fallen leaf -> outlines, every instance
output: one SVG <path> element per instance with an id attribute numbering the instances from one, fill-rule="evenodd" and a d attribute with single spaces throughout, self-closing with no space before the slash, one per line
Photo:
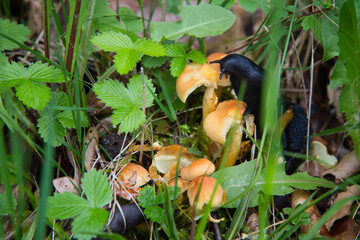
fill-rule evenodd
<path id="1" fill-rule="evenodd" d="M 73 193 L 79 193 L 73 184 L 77 185 L 76 184 L 74 179 L 70 177 L 65 177 L 67 176 L 63 177 L 57 178 L 53 180 L 53 184 L 56 190 L 60 193 L 68 192 Z M 78 188 L 80 187 L 78 186 L 77 186 Z"/>
<path id="2" fill-rule="evenodd" d="M 329 231 L 330 231 L 334 224 L 334 222 L 346 216 L 350 215 L 350 209 L 352 205 L 353 201 L 348 201 L 345 205 L 340 208 L 332 217 L 325 222 L 326 229 Z M 348 186 L 346 191 L 344 192 L 339 193 L 334 202 L 337 202 L 345 198 L 353 196 L 357 196 L 360 195 L 360 191 L 358 187 L 356 186 Z"/>
<path id="3" fill-rule="evenodd" d="M 340 183 L 345 179 L 349 177 L 354 175 L 360 171 L 360 162 L 356 155 L 354 150 L 349 153 L 345 155 L 335 167 L 326 171 L 322 174 L 322 177 L 326 178 L 326 179 L 335 181 L 336 184 Z"/>

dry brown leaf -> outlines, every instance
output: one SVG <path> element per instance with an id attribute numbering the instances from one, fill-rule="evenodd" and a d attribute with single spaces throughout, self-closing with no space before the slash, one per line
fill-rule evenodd
<path id="1" fill-rule="evenodd" d="M 305 210 L 310 216 L 308 217 L 311 219 L 311 223 L 307 225 L 304 225 L 300 226 L 300 233 L 308 233 L 315 223 L 317 223 L 321 216 L 320 212 L 316 206 L 317 205 L 313 205 L 311 206 Z M 309 198 L 310 198 L 310 193 L 307 191 L 299 189 L 297 189 L 292 193 L 291 200 L 291 206 L 294 210 L 298 204 L 302 204 L 303 203 Z"/>
<path id="2" fill-rule="evenodd" d="M 94 162 L 96 159 L 96 151 L 98 147 L 98 145 L 99 139 L 97 130 L 93 125 L 88 131 L 85 138 L 86 149 L 85 154 L 85 167 L 86 171 L 90 171 L 88 170 L 92 169 Z"/>
<path id="3" fill-rule="evenodd" d="M 79 188 L 80 186 L 76 184 L 75 180 L 73 178 L 64 176 L 66 177 L 63 177 L 57 178 L 53 180 L 53 184 L 56 190 L 60 193 L 67 192 L 74 193 L 78 193 L 73 183 Z"/>
<path id="4" fill-rule="evenodd" d="M 353 201 L 349 201 L 343 206 L 329 219 L 325 222 L 326 229 L 329 231 L 330 231 L 334 224 L 334 222 L 346 216 L 350 215 L 350 208 L 352 205 Z M 339 193 L 334 202 L 335 203 L 339 201 L 348 197 L 360 195 L 360 191 L 358 187 L 356 186 L 348 186 L 346 191 L 344 192 Z"/>
<path id="5" fill-rule="evenodd" d="M 321 235 L 325 237 L 328 237 L 332 239 L 346 240 L 353 239 L 358 239 L 358 234 L 360 230 L 360 227 L 355 220 L 347 216 L 343 218 L 340 218 L 342 219 L 336 221 L 336 222 L 329 233 L 324 226 L 321 230 Z"/>
<path id="6" fill-rule="evenodd" d="M 324 172 L 322 175 L 323 178 L 334 180 L 337 184 L 342 182 L 345 179 L 354 175 L 360 171 L 360 164 L 359 160 L 356 155 L 354 150 L 349 153 L 345 155 L 335 167 Z"/>

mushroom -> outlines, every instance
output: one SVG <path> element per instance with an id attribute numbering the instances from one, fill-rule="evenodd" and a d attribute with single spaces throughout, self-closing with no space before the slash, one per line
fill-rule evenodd
<path id="1" fill-rule="evenodd" d="M 129 163 L 122 168 L 118 174 L 119 178 L 119 179 L 123 179 L 128 180 L 135 176 L 133 175 L 136 174 L 136 182 L 135 186 L 140 187 L 144 185 L 148 182 L 150 181 L 149 173 L 145 168 L 140 165 L 132 163 Z"/>
<path id="2" fill-rule="evenodd" d="M 206 134 L 211 140 L 219 143 L 224 144 L 227 138 L 228 133 L 231 128 L 234 129 L 231 140 L 229 150 L 225 159 L 223 157 L 221 165 L 225 167 L 233 166 L 235 164 L 236 160 L 241 148 L 240 148 L 242 137 L 242 127 L 243 123 L 242 119 L 246 106 L 244 102 L 236 100 L 229 100 L 220 103 L 217 107 L 215 111 L 211 112 L 205 119 L 203 123 L 203 127 Z"/>
<path id="3" fill-rule="evenodd" d="M 226 201 L 226 193 L 216 179 L 208 176 L 200 176 L 193 180 L 190 184 L 187 193 L 189 199 L 190 205 L 194 208 L 200 213 L 204 211 L 206 204 L 210 204 L 212 208 L 216 208 Z"/>
<path id="4" fill-rule="evenodd" d="M 171 146 L 164 147 L 154 155 L 153 164 L 158 171 L 163 174 L 165 174 L 175 162 L 176 164 L 179 158 L 180 164 L 180 168 L 185 167 L 191 164 L 195 159 L 192 155 L 188 153 L 187 148 L 179 145 L 169 145 Z"/>
<path id="5" fill-rule="evenodd" d="M 203 120 L 206 116 L 207 112 L 212 111 L 208 109 L 214 109 L 217 104 L 217 98 L 213 89 L 217 88 L 217 82 L 219 78 L 220 73 L 215 70 L 208 64 L 202 64 L 202 65 L 195 63 L 189 63 L 185 68 L 181 75 L 177 78 L 176 87 L 177 94 L 181 101 L 185 103 L 188 96 L 197 88 L 204 85 L 211 91 L 206 91 L 204 95 L 203 104 Z"/>
<path id="6" fill-rule="evenodd" d="M 177 180 L 177 186 L 180 187 L 181 191 L 180 189 L 180 194 L 184 193 L 188 188 L 190 183 L 189 182 L 182 179 L 183 178 L 178 177 Z M 174 177 L 173 179 L 171 179 L 168 183 L 168 185 L 172 187 L 175 186 L 176 180 Z"/>
<path id="7" fill-rule="evenodd" d="M 180 175 L 182 179 L 189 181 L 191 181 L 196 178 L 200 176 L 207 175 L 209 175 L 215 171 L 215 165 L 209 160 L 205 158 L 202 158 L 195 161 L 186 167 L 182 168 L 181 171 Z"/>

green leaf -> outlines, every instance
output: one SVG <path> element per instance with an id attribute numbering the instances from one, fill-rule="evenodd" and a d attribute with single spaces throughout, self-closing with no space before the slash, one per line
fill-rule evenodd
<path id="1" fill-rule="evenodd" d="M 66 129 L 62 126 L 60 122 L 54 118 L 50 116 L 44 116 L 40 118 L 39 117 L 37 125 L 40 136 L 44 139 L 44 141 L 54 147 L 60 146 L 61 145 L 63 140 L 66 135 Z"/>
<path id="2" fill-rule="evenodd" d="M 327 14 L 328 18 L 327 17 L 323 17 L 322 22 L 322 41 L 324 50 L 323 57 L 323 62 L 324 62 L 334 57 L 339 55 L 340 49 L 338 44 L 336 44 L 339 40 L 339 36 L 338 17 L 336 17 L 330 10 Z M 330 18 L 331 20 L 327 19 Z"/>
<path id="3" fill-rule="evenodd" d="M 318 187 L 324 187 L 331 188 L 335 187 L 335 184 L 324 179 L 310 176 L 305 172 L 288 175 L 285 174 L 285 163 L 274 165 L 275 171 L 277 174 L 276 179 L 269 183 L 265 182 L 266 176 L 265 168 L 262 172 L 258 180 L 255 184 L 253 190 L 252 197 L 250 201 L 249 207 L 258 206 L 259 197 L 262 191 L 266 191 L 267 194 L 274 195 L 285 195 L 293 192 L 295 188 L 307 190 L 314 189 Z M 248 187 L 255 168 L 256 159 L 251 161 L 243 163 L 239 165 L 219 170 L 212 175 L 212 177 L 216 178 L 224 189 L 226 191 L 227 197 L 224 207 L 231 208 L 236 208 L 240 201 L 239 199 L 227 204 L 226 203 L 231 201 L 244 191 Z M 264 188 L 265 184 L 270 184 L 273 188 Z"/>
<path id="4" fill-rule="evenodd" d="M 66 110 L 56 115 L 56 118 L 59 120 L 63 127 L 70 129 L 72 128 L 76 128 L 76 125 L 74 119 L 74 115 L 77 113 L 72 113 L 72 111 L 68 110 Z M 88 126 L 89 124 L 89 120 L 83 111 L 81 111 L 80 114 L 81 122 L 81 126 L 84 127 Z"/>
<path id="5" fill-rule="evenodd" d="M 186 67 L 187 61 L 185 57 L 174 57 L 170 62 L 170 71 L 172 76 L 176 77 L 180 75 Z"/>
<path id="6" fill-rule="evenodd" d="M 140 38 L 142 39 L 138 39 L 134 44 L 134 49 L 142 53 L 147 55 L 156 57 L 163 56 L 166 54 L 166 50 L 164 46 L 160 43 L 157 42 L 150 39 Z"/>
<path id="7" fill-rule="evenodd" d="M 157 68 L 161 66 L 166 63 L 167 58 L 166 56 L 164 57 L 153 57 L 145 55 L 144 55 L 141 60 L 142 65 L 146 68 L 153 68 L 151 69 Z"/>
<path id="8" fill-rule="evenodd" d="M 47 216 L 53 219 L 59 219 L 63 220 L 68 218 L 72 218 L 76 216 L 85 211 L 89 211 L 92 207 L 89 202 L 85 199 L 80 197 L 74 193 L 65 192 L 61 194 L 59 193 L 55 193 L 53 197 L 49 197 L 48 204 Z"/>
<path id="9" fill-rule="evenodd" d="M 4 66 L 5 65 L 9 64 L 8 58 L 6 57 L 5 53 L 1 52 L 0 53 L 0 68 Z"/>
<path id="10" fill-rule="evenodd" d="M 146 186 L 142 188 L 141 189 L 140 194 L 137 199 L 141 207 L 146 208 L 153 206 L 155 203 L 155 191 L 153 187 L 151 186 Z"/>
<path id="11" fill-rule="evenodd" d="M 102 230 L 104 225 L 107 221 L 108 220 L 109 212 L 103 209 L 99 208 L 91 208 L 88 210 L 83 212 L 77 217 L 76 217 L 72 223 L 73 228 L 72 229 L 73 233 L 74 231 L 74 236 L 78 239 L 82 239 L 89 240 L 96 236 L 95 235 L 87 234 L 85 233 L 94 233 L 98 232 Z"/>
<path id="12" fill-rule="evenodd" d="M 267 6 L 268 9 L 269 7 L 269 1 L 265 1 L 261 0 L 262 1 L 256 0 L 238 0 L 240 6 L 251 13 L 254 13 L 257 9 L 261 8 L 261 9 Z"/>
<path id="13" fill-rule="evenodd" d="M 207 59 L 200 51 L 192 50 L 187 53 L 186 57 L 194 62 L 201 64 L 203 64 L 207 62 Z"/>
<path id="14" fill-rule="evenodd" d="M 235 15 L 231 11 L 215 5 L 209 4 L 198 4 L 200 5 L 188 6 L 179 6 L 180 14 L 182 21 L 180 22 L 151 22 L 150 26 L 150 30 L 151 36 L 154 40 L 160 40 L 164 37 L 170 40 L 174 40 L 180 38 L 185 34 L 196 37 L 201 38 L 207 36 L 215 36 L 221 34 L 231 27 L 235 20 Z"/>
<path id="15" fill-rule="evenodd" d="M 58 69 L 54 67 L 47 64 L 42 64 L 42 63 L 38 61 L 37 63 L 31 64 L 30 65 L 27 70 L 26 79 L 29 79 L 33 81 L 48 82 L 53 82 L 51 83 L 60 82 L 64 82 L 65 80 L 63 73 Z"/>
<path id="16" fill-rule="evenodd" d="M 126 35 L 119 32 L 111 31 L 107 31 L 109 32 L 100 33 L 93 37 L 90 41 L 99 48 L 104 50 L 107 51 L 113 52 L 117 52 L 121 51 L 125 49 L 130 49 L 134 46 L 130 38 Z"/>
<path id="17" fill-rule="evenodd" d="M 94 87 L 94 91 L 103 102 L 107 105 L 115 109 L 113 113 L 112 120 L 113 125 L 121 124 L 119 130 L 122 132 L 129 132 L 135 130 L 145 122 L 146 118 L 145 114 L 140 110 L 143 106 L 143 83 L 141 75 L 136 75 L 131 78 L 128 83 L 127 88 L 121 83 L 116 82 L 112 80 L 108 80 L 102 83 L 96 83 Z M 150 107 L 153 103 L 154 97 L 150 92 L 149 88 L 145 87 L 145 107 Z M 149 86 L 152 92 L 156 91 L 155 90 L 151 82 L 151 80 L 144 76 L 145 85 Z"/>
<path id="18" fill-rule="evenodd" d="M 151 219 L 151 221 L 153 221 L 162 224 L 160 223 L 164 223 L 166 220 L 165 210 L 162 208 L 158 206 L 152 206 L 151 208 L 147 208 L 144 210 L 144 214 L 145 214 L 147 218 Z"/>
<path id="19" fill-rule="evenodd" d="M 98 171 L 94 169 L 91 170 L 86 173 L 84 177 L 83 177 L 81 186 L 85 193 L 88 200 L 91 204 L 91 206 L 99 208 L 109 203 L 112 199 L 112 192 L 110 189 L 110 184 L 107 180 L 107 176 L 102 173 L 102 171 Z"/>
<path id="20" fill-rule="evenodd" d="M 113 113 L 112 120 L 113 125 L 117 125 L 120 124 L 119 126 L 119 130 L 120 132 L 124 132 L 126 133 L 138 128 L 139 127 L 146 121 L 146 117 L 142 111 L 140 109 L 134 108 L 123 107 L 123 108 L 116 109 Z"/>
<path id="21" fill-rule="evenodd" d="M 27 38 L 30 34 L 31 33 L 29 29 L 22 24 L 18 24 L 15 22 L 10 22 L 10 20 L 0 18 L 0 33 L 1 33 L 10 37 L 20 42 L 24 42 L 28 40 L 28 38 Z M 11 50 L 15 48 L 19 48 L 17 44 L 1 36 L 0 37 L 0 51 L 7 50 Z"/>
<path id="22" fill-rule="evenodd" d="M 130 9 L 126 7 L 120 7 L 118 12 L 121 20 L 123 23 L 127 31 L 135 33 L 138 33 L 142 31 L 143 29 L 143 24 L 141 19 Z"/>
<path id="23" fill-rule="evenodd" d="M 2 67 L 1 69 L 0 76 L 0 87 L 13 87 L 19 85 L 22 81 L 26 80 L 27 71 L 26 70 L 24 66 L 20 63 L 12 62 L 12 63 Z"/>
<path id="24" fill-rule="evenodd" d="M 12 195 L 11 198 L 12 203 L 13 207 L 13 210 L 7 203 L 7 198 L 6 194 L 4 194 L 0 193 L 0 216 L 9 214 L 11 212 L 14 210 L 15 210 L 16 204 L 16 200 Z"/>
<path id="25" fill-rule="evenodd" d="M 74 193 L 70 193 L 66 192 L 61 194 L 55 193 L 54 197 L 49 197 L 49 206 L 47 214 L 50 218 L 60 219 L 75 218 L 72 222 L 72 230 L 77 239 L 90 239 L 94 237 L 91 233 L 95 233 L 101 231 L 104 225 L 108 220 L 109 212 L 101 208 L 112 200 L 112 191 L 110 188 L 110 184 L 107 180 L 107 177 L 100 171 L 93 169 L 83 175 L 85 176 L 82 179 L 82 187 L 86 195 L 88 200 L 80 197 Z"/>
<path id="26" fill-rule="evenodd" d="M 122 82 L 121 84 L 119 81 L 115 81 L 111 79 L 108 80 L 103 82 L 99 82 L 95 84 L 94 85 L 93 89 L 94 91 L 97 95 L 100 100 L 107 105 L 114 108 L 117 108 L 121 106 L 121 101 L 123 101 L 124 95 L 125 87 Z"/>
<path id="27" fill-rule="evenodd" d="M 301 24 L 305 32 L 306 31 L 310 29 L 311 29 L 317 38 L 318 39 L 321 41 L 322 39 L 322 21 L 317 17 L 313 15 L 309 15 L 311 16 L 306 16 L 303 20 Z"/>
<path id="28" fill-rule="evenodd" d="M 117 53 L 114 57 L 114 64 L 117 70 L 120 74 L 126 74 L 136 66 L 136 64 L 140 58 L 140 53 L 137 51 L 132 49 L 128 49 Z"/>
<path id="29" fill-rule="evenodd" d="M 16 95 L 19 99 L 22 102 L 28 107 L 32 108 L 36 110 L 42 110 L 47 104 L 50 101 L 51 91 L 49 87 L 47 87 L 45 83 L 38 82 L 29 80 L 24 80 L 20 85 L 16 87 Z"/>
<path id="30" fill-rule="evenodd" d="M 343 62 L 344 61 L 337 61 L 333 69 L 332 73 L 330 77 L 330 83 L 329 88 L 332 89 L 336 88 L 336 87 L 340 86 L 345 83 L 349 83 L 350 85 L 350 81 L 347 79 L 346 74 L 346 68 Z"/>
<path id="31" fill-rule="evenodd" d="M 75 123 L 73 117 L 73 115 L 70 110 L 65 110 L 63 111 L 59 108 L 64 107 L 69 107 L 70 105 L 69 100 L 67 96 L 64 92 L 53 92 L 50 99 L 50 103 L 42 110 L 40 112 L 40 117 L 37 125 L 39 129 L 39 134 L 44 140 L 46 142 L 52 145 L 53 147 L 60 146 L 66 134 L 66 128 L 75 128 Z M 81 126 L 85 127 L 89 125 L 89 119 L 82 110 L 80 116 Z"/>
<path id="32" fill-rule="evenodd" d="M 186 55 L 186 53 L 184 49 L 181 45 L 177 44 L 167 44 L 169 45 L 165 45 L 167 50 L 167 56 L 172 57 L 185 57 Z"/>

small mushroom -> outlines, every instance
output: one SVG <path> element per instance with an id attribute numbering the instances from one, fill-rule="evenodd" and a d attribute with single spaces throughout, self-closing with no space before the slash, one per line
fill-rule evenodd
<path id="1" fill-rule="evenodd" d="M 233 126 L 234 130 L 232 137 L 229 149 L 227 153 L 226 159 L 223 159 L 224 163 L 220 163 L 225 167 L 233 166 L 234 165 L 239 154 L 241 148 L 242 132 L 242 127 L 243 123 L 242 119 L 246 106 L 244 102 L 236 100 L 229 100 L 220 103 L 217 107 L 215 111 L 211 112 L 205 119 L 203 125 L 204 130 L 207 136 L 212 140 L 221 144 L 225 143 L 227 136 Z"/>
<path id="2" fill-rule="evenodd" d="M 211 204 L 211 208 L 218 208 L 221 204 L 225 202 L 226 198 L 226 193 L 223 189 L 220 184 L 218 184 L 216 179 L 208 176 L 200 176 L 192 181 L 190 184 L 187 192 L 190 204 L 194 208 L 200 213 L 204 211 L 206 204 Z"/>
<path id="3" fill-rule="evenodd" d="M 203 102 L 203 119 L 206 117 L 206 113 L 209 112 L 209 109 L 213 109 L 216 107 L 218 99 L 213 89 L 217 88 L 217 82 L 219 78 L 220 72 L 215 70 L 208 64 L 202 64 L 202 65 L 195 63 L 189 63 L 185 68 L 181 75 L 177 78 L 176 87 L 177 94 L 181 101 L 185 103 L 188 96 L 197 88 L 203 85 L 207 87 L 211 91 L 205 91 Z"/>
<path id="4" fill-rule="evenodd" d="M 179 145 L 171 145 L 161 149 L 161 150 L 156 153 L 153 160 L 153 164 L 158 171 L 163 174 L 165 174 L 170 168 L 173 164 L 175 161 L 175 164 L 179 158 L 180 162 L 180 168 L 185 167 L 191 164 L 195 159 L 192 155 L 188 153 L 187 148 Z"/>
<path id="5" fill-rule="evenodd" d="M 205 158 L 203 158 L 195 161 L 186 167 L 182 168 L 181 171 L 180 175 L 182 179 L 189 181 L 191 181 L 196 178 L 200 176 L 207 175 L 209 175 L 215 171 L 215 165 L 209 160 Z"/>
<path id="6" fill-rule="evenodd" d="M 135 176 L 133 175 L 136 174 L 136 180 L 135 186 L 140 187 L 144 185 L 148 182 L 150 181 L 149 173 L 145 168 L 140 165 L 132 163 L 129 163 L 122 168 L 119 173 L 118 176 L 122 176 L 119 178 L 122 179 L 128 180 Z"/>
<path id="7" fill-rule="evenodd" d="M 187 181 L 186 181 L 179 177 L 178 179 L 177 177 L 177 186 L 180 187 L 181 190 L 180 191 L 181 194 L 185 192 L 188 188 L 190 183 Z M 175 178 L 171 179 L 168 183 L 168 185 L 172 187 L 175 186 L 176 179 Z"/>

